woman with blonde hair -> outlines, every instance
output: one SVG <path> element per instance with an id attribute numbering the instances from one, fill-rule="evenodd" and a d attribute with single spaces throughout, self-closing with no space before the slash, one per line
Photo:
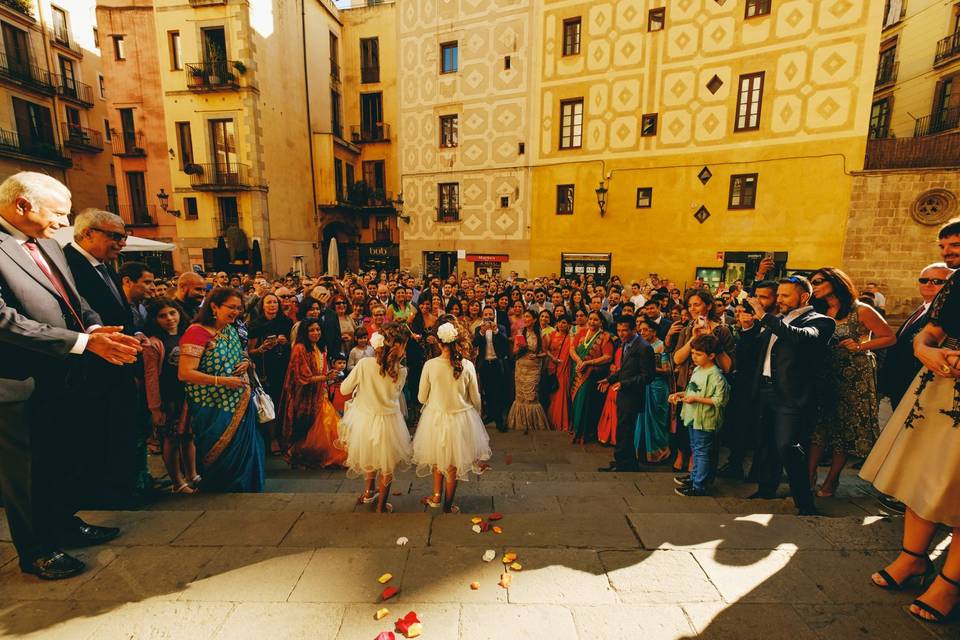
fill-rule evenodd
<path id="1" fill-rule="evenodd" d="M 361 359 L 341 385 L 340 392 L 347 397 L 354 396 L 347 407 L 340 425 L 340 446 L 347 449 L 348 474 L 365 475 L 365 491 L 357 501 L 363 504 L 377 503 L 376 512 L 390 512 L 394 509 L 388 500 L 395 467 L 408 465 L 412 455 L 411 440 L 403 415 L 401 397 L 408 370 L 403 365 L 409 332 L 405 325 L 391 322 L 371 337 L 371 345 L 375 351 L 375 357 Z M 374 488 L 379 475 L 379 485 Z"/>
<path id="2" fill-rule="evenodd" d="M 414 459 L 420 475 L 433 474 L 433 494 L 420 500 L 423 504 L 432 508 L 443 508 L 444 513 L 458 513 L 460 508 L 453 504 L 458 480 L 466 480 L 469 472 L 482 473 L 485 467 L 481 462 L 491 457 L 488 435 L 480 415 L 481 399 L 475 367 L 466 356 L 470 349 L 470 341 L 451 321 L 451 316 L 446 316 L 436 332 L 441 354 L 427 361 L 421 373 L 418 398 L 424 408 L 413 443 Z"/>

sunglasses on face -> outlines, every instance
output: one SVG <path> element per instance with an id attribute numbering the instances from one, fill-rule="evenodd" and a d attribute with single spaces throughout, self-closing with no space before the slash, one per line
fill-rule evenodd
<path id="1" fill-rule="evenodd" d="M 285 295 L 280 295 L 279 298 L 284 299 L 289 299 L 295 297 L 291 294 L 287 294 Z"/>
<path id="2" fill-rule="evenodd" d="M 826 282 L 826 280 L 821 278 L 817 279 L 814 279 L 809 282 L 813 286 L 818 286 Z"/>
<path id="3" fill-rule="evenodd" d="M 944 285 L 948 280 L 937 278 L 933 278 L 921 277 L 917 279 L 919 283 L 924 285 L 929 284 L 940 286 Z"/>
<path id="4" fill-rule="evenodd" d="M 91 227 L 91 230 L 96 231 L 105 235 L 115 242 L 123 242 L 127 240 L 128 234 L 120 232 L 114 232 L 105 230 L 99 228 Z"/>

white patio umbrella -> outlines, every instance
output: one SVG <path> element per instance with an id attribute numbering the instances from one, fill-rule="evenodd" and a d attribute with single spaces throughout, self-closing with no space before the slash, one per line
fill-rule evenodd
<path id="1" fill-rule="evenodd" d="M 175 251 L 176 247 L 173 243 L 162 242 L 131 235 L 127 239 L 126 245 L 121 252 L 170 252 Z M 55 234 L 55 238 L 61 246 L 65 246 L 73 240 L 74 232 L 74 226 L 60 228 Z"/>
<path id="2" fill-rule="evenodd" d="M 326 274 L 340 277 L 340 272 L 339 257 L 338 246 L 336 238 L 332 237 L 330 240 L 329 245 L 326 266 Z"/>

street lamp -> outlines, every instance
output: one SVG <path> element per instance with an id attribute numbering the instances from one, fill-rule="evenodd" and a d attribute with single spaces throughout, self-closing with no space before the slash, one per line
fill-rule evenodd
<path id="1" fill-rule="evenodd" d="M 606 199 L 608 191 L 605 185 L 604 181 L 601 181 L 598 187 L 595 191 L 597 196 L 597 200 L 601 216 L 605 215 L 606 203 Z"/>
<path id="2" fill-rule="evenodd" d="M 164 188 L 162 186 L 160 192 L 156 196 L 160 203 L 161 209 L 171 215 L 178 217 L 180 216 L 180 210 L 169 210 L 169 201 L 170 195 L 166 193 Z"/>
<path id="3" fill-rule="evenodd" d="M 409 215 L 403 215 L 404 200 L 403 197 L 402 192 L 400 192 L 395 199 L 391 201 L 392 204 L 397 214 L 398 219 L 408 224 L 409 224 L 411 219 Z"/>

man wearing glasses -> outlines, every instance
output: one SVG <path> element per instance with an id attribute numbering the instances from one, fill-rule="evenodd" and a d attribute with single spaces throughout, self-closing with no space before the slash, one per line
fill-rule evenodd
<path id="1" fill-rule="evenodd" d="M 918 278 L 918 290 L 923 302 L 913 311 L 896 333 L 897 343 L 887 349 L 885 359 L 878 373 L 878 390 L 880 394 L 889 398 L 894 409 L 898 405 L 921 367 L 921 362 L 914 356 L 913 339 L 926 323 L 928 312 L 932 302 L 954 271 L 941 262 L 929 265 L 922 270 Z"/>

